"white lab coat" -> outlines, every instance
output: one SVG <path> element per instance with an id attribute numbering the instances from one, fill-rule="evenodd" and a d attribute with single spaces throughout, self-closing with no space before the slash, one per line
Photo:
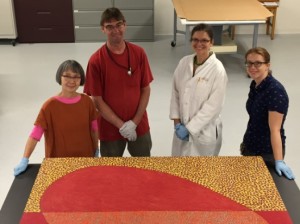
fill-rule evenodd
<path id="1" fill-rule="evenodd" d="M 181 59 L 174 73 L 172 92 L 170 107 L 170 119 L 177 119 L 179 118 L 189 131 L 189 141 L 183 141 L 178 138 L 174 131 L 172 150 L 172 156 L 209 156 L 218 155 L 221 147 L 222 139 L 222 124 L 220 116 L 221 111 L 224 104 L 226 87 L 228 80 L 226 72 L 222 64 L 213 53 L 205 62 L 204 64 L 198 67 L 193 78 L 193 61 L 195 54 L 186 56 Z"/>

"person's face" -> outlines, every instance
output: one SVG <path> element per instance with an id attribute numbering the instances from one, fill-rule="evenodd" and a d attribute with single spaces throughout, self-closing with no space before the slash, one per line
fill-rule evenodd
<path id="1" fill-rule="evenodd" d="M 213 41 L 212 41 L 207 33 L 208 32 L 202 31 L 196 31 L 193 35 L 191 39 L 191 41 L 192 47 L 197 54 L 201 54 L 205 53 L 207 54 L 212 46 L 213 45 Z"/>
<path id="2" fill-rule="evenodd" d="M 109 22 L 105 22 L 102 27 L 103 34 L 104 33 L 105 33 L 107 37 L 109 42 L 116 43 L 123 41 L 123 37 L 125 32 L 126 27 L 126 23 L 123 21 L 118 21 L 114 19 Z"/>
<path id="3" fill-rule="evenodd" d="M 249 76 L 258 83 L 262 81 L 268 74 L 270 63 L 266 63 L 262 55 L 254 53 L 252 53 L 248 55 L 246 59 L 246 69 Z"/>
<path id="4" fill-rule="evenodd" d="M 80 85 L 81 79 L 81 78 L 80 74 L 72 72 L 71 70 L 64 71 L 61 77 L 62 94 L 66 96 L 71 95 L 76 92 Z"/>

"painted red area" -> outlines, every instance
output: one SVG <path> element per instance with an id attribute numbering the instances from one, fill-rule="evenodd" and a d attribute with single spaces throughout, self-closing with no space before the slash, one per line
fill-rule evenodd
<path id="1" fill-rule="evenodd" d="M 49 223 L 78 224 L 88 223 L 89 224 L 100 224 L 98 223 L 113 224 L 125 223 L 132 224 L 176 224 L 245 224 L 269 224 L 254 212 L 250 211 L 225 211 L 221 212 L 195 211 L 157 211 L 153 212 L 145 211 L 140 212 L 136 211 L 134 212 L 100 212 L 86 213 L 80 212 L 64 214 L 66 213 L 45 213 L 45 217 Z"/>
<path id="2" fill-rule="evenodd" d="M 255 212 L 258 214 L 266 220 L 271 224 L 291 224 L 293 223 L 288 213 L 289 212 L 283 211 L 258 211 L 260 212 Z"/>
<path id="3" fill-rule="evenodd" d="M 25 213 L 24 213 L 21 219 L 20 224 L 35 224 L 33 223 L 42 224 L 48 224 L 48 220 L 47 222 L 43 214 L 42 213 L 34 212 L 27 212 Z"/>
<path id="4" fill-rule="evenodd" d="M 45 191 L 41 201 L 41 208 L 42 212 L 64 212 L 87 211 L 93 212 L 102 211 L 222 211 L 226 210 L 239 211 L 245 211 L 249 209 L 211 190 L 190 181 L 164 173 L 149 170 L 126 167 L 106 166 L 101 166 L 97 167 L 91 167 L 79 170 L 65 176 L 54 183 Z"/>

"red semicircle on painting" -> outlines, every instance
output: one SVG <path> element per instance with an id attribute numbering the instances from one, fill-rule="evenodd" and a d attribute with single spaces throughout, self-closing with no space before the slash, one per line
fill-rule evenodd
<path id="1" fill-rule="evenodd" d="M 249 209 L 227 198 L 204 187 L 187 180 L 165 173 L 154 171 L 127 167 L 107 166 L 96 167 L 96 166 L 78 170 L 67 175 L 55 182 L 45 191 L 41 201 L 41 210 L 44 212 L 68 212 L 83 211 L 96 212 L 100 211 L 104 212 L 119 211 L 198 211 L 204 210 L 209 211 L 223 210 L 248 211 Z"/>

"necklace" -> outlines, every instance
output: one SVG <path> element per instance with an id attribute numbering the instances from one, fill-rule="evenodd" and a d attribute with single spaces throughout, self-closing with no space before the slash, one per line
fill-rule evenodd
<path id="1" fill-rule="evenodd" d="M 203 63 L 199 63 L 197 60 L 197 56 L 195 56 L 194 59 L 194 64 L 198 66 L 202 65 L 204 62 Z"/>
<path id="2" fill-rule="evenodd" d="M 212 54 L 212 52 L 209 52 L 209 54 L 207 58 L 201 63 L 200 64 L 197 60 L 197 55 L 194 56 L 194 64 L 198 66 L 199 66 L 203 65 L 206 61 Z"/>
<path id="3" fill-rule="evenodd" d="M 127 67 L 120 64 L 114 59 L 111 53 L 111 52 L 108 47 L 106 43 L 106 48 L 109 56 L 112 61 L 118 66 L 127 70 L 127 73 L 130 77 L 132 73 L 132 70 L 130 64 L 130 54 L 128 46 L 126 42 L 125 41 L 125 46 L 127 51 L 128 65 Z"/>

